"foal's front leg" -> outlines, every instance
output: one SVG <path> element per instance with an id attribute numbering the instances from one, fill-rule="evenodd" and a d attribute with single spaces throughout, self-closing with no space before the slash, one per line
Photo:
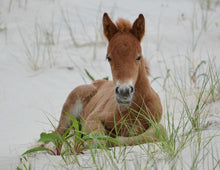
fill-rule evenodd
<path id="1" fill-rule="evenodd" d="M 77 87 L 70 93 L 65 102 L 63 106 L 62 111 L 57 129 L 56 128 L 55 133 L 59 133 L 62 136 L 71 125 L 72 121 L 68 114 L 72 115 L 74 118 L 78 119 L 80 118 L 80 114 L 82 113 L 84 105 L 87 104 L 90 99 L 96 94 L 97 90 L 96 86 L 93 85 L 95 84 L 91 84 L 89 85 L 82 85 Z M 50 148 L 55 151 L 58 155 L 61 153 L 62 146 L 59 146 L 59 148 L 54 148 L 54 145 L 51 145 L 43 143 L 39 145 L 41 146 L 49 148 Z"/>
<path id="2" fill-rule="evenodd" d="M 83 85 L 79 86 L 76 88 L 70 93 L 63 106 L 61 116 L 59 122 L 59 124 L 56 130 L 60 135 L 63 135 L 68 128 L 70 127 L 72 122 L 70 118 L 67 113 L 68 113 L 74 117 L 74 118 L 79 119 L 81 114 L 83 110 L 83 106 L 95 95 L 97 91 L 96 87 L 92 84 L 88 85 Z"/>
<path id="3" fill-rule="evenodd" d="M 86 120 L 85 119 L 84 126 L 84 132 L 85 132 L 91 135 L 105 135 L 106 133 L 106 132 L 105 128 L 103 124 L 98 118 L 97 114 L 92 114 L 94 113 L 90 114 Z M 92 144 L 96 144 L 97 140 L 91 139 L 90 141 L 85 143 L 86 146 L 87 144 L 87 146 Z M 102 140 L 98 140 L 98 143 L 104 145 L 106 144 L 106 141 Z"/>

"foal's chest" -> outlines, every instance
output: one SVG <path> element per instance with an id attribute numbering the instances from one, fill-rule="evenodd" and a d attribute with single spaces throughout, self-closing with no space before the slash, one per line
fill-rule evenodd
<path id="1" fill-rule="evenodd" d="M 110 117 L 107 119 L 105 119 L 103 123 L 106 129 L 109 133 L 109 135 L 114 136 L 133 136 L 138 135 L 144 132 L 145 132 L 148 127 L 148 123 L 146 119 L 144 122 L 144 120 L 136 115 L 134 114 L 136 113 L 132 112 L 126 111 L 128 112 L 118 113 L 114 113 L 112 117 Z"/>

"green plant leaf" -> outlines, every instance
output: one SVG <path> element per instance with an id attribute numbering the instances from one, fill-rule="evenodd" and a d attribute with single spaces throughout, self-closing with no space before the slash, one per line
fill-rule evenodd
<path id="1" fill-rule="evenodd" d="M 66 113 L 72 121 L 72 127 L 71 125 L 72 128 L 70 130 L 73 128 L 77 131 L 79 130 L 79 124 L 77 119 L 70 114 L 68 113 Z"/>
<path id="2" fill-rule="evenodd" d="M 109 80 L 109 79 L 108 75 L 107 77 L 102 78 L 105 80 Z"/>
<path id="3" fill-rule="evenodd" d="M 24 155 L 36 152 L 41 151 L 48 151 L 53 152 L 53 151 L 47 148 L 43 147 L 37 147 L 30 149 L 23 153 L 22 155 Z"/>
<path id="4" fill-rule="evenodd" d="M 60 139 L 60 135 L 55 133 L 41 133 L 40 138 L 38 141 L 41 142 L 48 143 L 52 141 Z"/>
<path id="5" fill-rule="evenodd" d="M 63 136 L 63 137 L 67 139 L 70 137 L 68 135 L 72 128 L 73 130 L 73 127 L 75 131 L 74 136 L 81 136 L 81 133 L 78 132 L 80 132 L 79 129 L 79 125 L 78 120 L 71 115 L 72 114 L 66 113 L 72 121 L 72 125 L 67 129 Z"/>

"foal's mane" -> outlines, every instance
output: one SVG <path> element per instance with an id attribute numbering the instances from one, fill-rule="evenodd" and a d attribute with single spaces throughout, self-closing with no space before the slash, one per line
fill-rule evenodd
<path id="1" fill-rule="evenodd" d="M 117 27 L 120 32 L 129 32 L 132 28 L 131 24 L 128 20 L 121 18 L 119 18 L 116 23 Z"/>

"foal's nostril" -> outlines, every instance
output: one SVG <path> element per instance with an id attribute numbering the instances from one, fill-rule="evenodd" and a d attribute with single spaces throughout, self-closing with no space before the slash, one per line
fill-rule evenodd
<path id="1" fill-rule="evenodd" d="M 116 87 L 115 92 L 117 94 L 119 94 L 119 87 Z"/>
<path id="2" fill-rule="evenodd" d="M 134 89 L 131 85 L 130 87 L 130 93 L 133 93 L 134 91 Z"/>

